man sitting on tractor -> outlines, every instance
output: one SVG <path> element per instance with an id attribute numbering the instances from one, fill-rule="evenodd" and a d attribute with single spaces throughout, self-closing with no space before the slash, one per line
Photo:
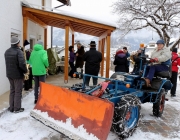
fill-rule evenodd
<path id="1" fill-rule="evenodd" d="M 151 65 L 149 66 L 147 66 L 145 75 L 143 79 L 145 80 L 146 84 L 147 87 L 151 87 L 150 83 L 153 78 L 155 73 L 158 72 L 165 71 L 169 71 L 169 66 L 171 62 L 170 61 L 171 57 L 171 53 L 169 48 L 165 46 L 164 40 L 158 40 L 156 44 L 157 44 L 157 46 L 153 51 L 151 54 L 151 60 L 150 58 Z"/>

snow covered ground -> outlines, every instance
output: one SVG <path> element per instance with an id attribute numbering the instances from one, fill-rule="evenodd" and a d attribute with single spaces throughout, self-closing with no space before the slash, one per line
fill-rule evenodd
<path id="1" fill-rule="evenodd" d="M 35 120 L 34 118 L 30 117 L 30 112 L 34 107 L 34 102 L 33 104 L 34 98 L 33 91 L 32 91 L 23 99 L 22 104 L 22 105 L 25 109 L 25 111 L 21 113 L 13 114 L 15 113 L 5 112 L 0 118 L 0 140 L 64 140 L 69 138 L 64 138 L 57 132 L 47 127 L 41 123 Z M 179 127 L 179 132 L 174 135 L 177 137 L 163 137 L 160 135 L 154 133 L 148 132 L 144 132 L 138 127 L 137 129 L 131 137 L 126 140 L 176 140 L 180 140 L 180 114 L 179 112 L 179 116 L 177 116 L 177 122 L 175 119 L 172 125 L 177 126 Z M 159 120 L 163 120 L 160 118 L 155 118 L 152 114 L 152 104 L 148 103 L 144 104 L 142 104 L 142 108 L 141 112 L 143 116 L 141 121 L 155 120 L 153 119 Z M 171 98 L 169 94 L 167 95 L 169 99 L 170 100 L 166 102 L 166 105 L 169 105 L 175 108 L 180 112 L 180 84 L 179 80 L 178 82 L 177 97 L 173 98 Z M 108 140 L 118 140 L 117 136 L 114 134 L 110 132 L 108 138 Z"/>

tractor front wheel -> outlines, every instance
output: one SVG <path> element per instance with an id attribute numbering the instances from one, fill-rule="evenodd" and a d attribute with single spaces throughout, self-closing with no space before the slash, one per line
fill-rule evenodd
<path id="1" fill-rule="evenodd" d="M 128 94 L 128 95 L 123 96 L 120 101 L 115 107 L 114 115 L 113 119 L 112 130 L 113 131 L 121 138 L 126 138 L 130 136 L 134 131 L 137 126 L 138 126 L 139 122 L 140 114 L 141 104 L 140 100 L 136 96 Z"/>
<path id="2" fill-rule="evenodd" d="M 157 102 L 153 104 L 153 115 L 157 117 L 161 117 L 163 113 L 165 105 L 165 91 L 166 90 L 162 89 L 157 98 Z"/>

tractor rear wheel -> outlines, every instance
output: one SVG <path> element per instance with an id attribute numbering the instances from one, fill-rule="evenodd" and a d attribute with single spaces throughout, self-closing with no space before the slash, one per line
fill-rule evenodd
<path id="1" fill-rule="evenodd" d="M 153 104 L 153 115 L 157 117 L 161 117 L 163 113 L 165 105 L 165 91 L 166 90 L 162 89 L 158 96 L 157 101 L 157 102 Z"/>
<path id="2" fill-rule="evenodd" d="M 126 138 L 132 135 L 132 134 L 138 125 L 139 123 L 140 114 L 141 104 L 140 100 L 136 96 L 129 94 L 124 96 L 123 96 L 120 101 L 115 107 L 114 115 L 113 119 L 112 130 L 113 131 L 121 138 Z"/>

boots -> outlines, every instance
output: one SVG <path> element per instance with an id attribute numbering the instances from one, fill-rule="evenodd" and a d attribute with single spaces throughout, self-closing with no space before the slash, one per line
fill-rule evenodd
<path id="1" fill-rule="evenodd" d="M 143 79 L 145 82 L 146 83 L 146 87 L 151 87 L 150 80 L 147 78 L 143 78 Z"/>

